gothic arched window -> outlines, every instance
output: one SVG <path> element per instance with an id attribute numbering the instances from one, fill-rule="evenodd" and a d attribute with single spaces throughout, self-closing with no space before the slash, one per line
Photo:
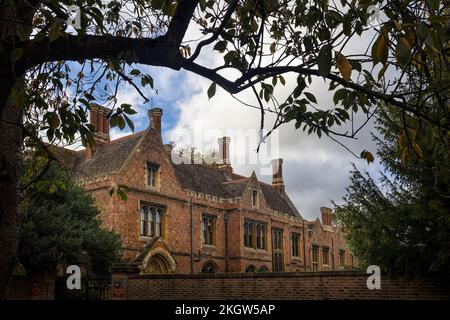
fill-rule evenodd
<path id="1" fill-rule="evenodd" d="M 205 263 L 202 269 L 202 273 L 216 273 L 217 267 L 212 261 L 210 261 Z"/>
<path id="2" fill-rule="evenodd" d="M 267 267 L 263 265 L 263 266 L 260 267 L 258 271 L 259 272 L 269 272 L 268 268 Z"/>
<path id="3" fill-rule="evenodd" d="M 254 265 L 250 265 L 246 268 L 245 272 L 248 273 L 252 273 L 256 272 L 256 267 Z"/>

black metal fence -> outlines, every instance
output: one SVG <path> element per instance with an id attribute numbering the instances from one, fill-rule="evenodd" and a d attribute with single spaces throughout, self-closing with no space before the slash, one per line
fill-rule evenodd
<path id="1" fill-rule="evenodd" d="M 111 278 L 104 277 L 102 278 L 95 278 L 85 277 L 81 279 L 81 289 L 68 289 L 67 284 L 67 278 L 63 277 L 57 277 L 55 284 L 55 300 L 109 300 L 111 296 Z"/>

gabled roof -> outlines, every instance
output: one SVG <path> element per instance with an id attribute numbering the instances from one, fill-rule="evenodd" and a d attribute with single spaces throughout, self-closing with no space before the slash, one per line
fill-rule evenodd
<path id="1" fill-rule="evenodd" d="M 183 189 L 209 194 L 225 198 L 238 197 L 242 196 L 250 179 L 233 173 L 228 173 L 215 167 L 201 164 L 178 164 L 174 165 L 176 174 L 181 184 Z M 299 216 L 290 205 L 286 195 L 270 185 L 260 182 L 261 189 L 267 204 L 274 210 L 294 216 Z"/>
<path id="2" fill-rule="evenodd" d="M 90 159 L 86 159 L 86 150 L 76 152 L 65 149 L 59 148 L 55 155 L 60 159 L 69 170 L 73 171 L 73 176 L 76 178 L 84 178 L 88 177 L 92 178 L 99 175 L 110 173 L 118 172 L 129 156 L 134 148 L 138 143 L 145 133 L 145 131 L 141 131 L 106 143 L 100 143 L 94 147 L 95 151 L 93 157 Z"/>
<path id="3" fill-rule="evenodd" d="M 228 198 L 242 195 L 247 182 L 247 178 L 241 179 L 240 176 L 232 174 L 228 175 L 224 172 L 214 167 L 202 164 L 183 164 L 174 164 L 176 174 L 181 184 L 183 189 L 209 194 L 225 198 Z"/>

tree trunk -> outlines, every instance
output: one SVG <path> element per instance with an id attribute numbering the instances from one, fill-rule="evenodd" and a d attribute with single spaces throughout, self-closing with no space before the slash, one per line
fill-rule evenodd
<path id="1" fill-rule="evenodd" d="M 20 221 L 19 202 L 20 188 L 21 166 L 22 126 L 22 112 L 21 108 L 17 107 L 10 98 L 3 107 L 2 114 L 2 120 L 0 126 L 0 227 L 0 299 L 6 298 L 9 283 L 11 279 L 16 260 L 16 255 L 20 231 Z M 15 87 L 23 87 L 23 83 Z"/>
<path id="2" fill-rule="evenodd" d="M 11 55 L 10 44 L 18 40 L 28 40 L 32 31 L 31 24 L 35 9 L 34 5 L 38 5 L 39 1 L 9 1 L 2 4 L 0 12 L 0 100 L 0 299 L 6 299 L 8 288 L 16 262 L 16 257 L 20 233 L 20 198 L 22 131 L 22 108 L 16 105 L 11 96 L 11 89 L 15 88 L 20 93 L 24 87 L 24 75 L 14 75 Z M 19 21 L 14 24 L 10 21 Z"/>

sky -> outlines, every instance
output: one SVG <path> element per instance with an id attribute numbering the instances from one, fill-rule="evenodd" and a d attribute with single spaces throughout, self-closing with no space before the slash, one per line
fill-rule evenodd
<path id="1" fill-rule="evenodd" d="M 200 152 L 207 152 L 213 149 L 218 150 L 217 139 L 223 136 L 231 136 L 230 150 L 231 162 L 235 173 L 249 176 L 254 171 L 260 181 L 271 183 L 272 175 L 270 160 L 283 157 L 283 174 L 286 191 L 302 216 L 307 219 L 314 219 L 320 216 L 319 207 L 324 206 L 332 207 L 331 201 L 340 202 L 349 184 L 349 174 L 353 162 L 358 169 L 368 172 L 376 177 L 381 169 L 378 161 L 369 165 L 366 161 L 357 158 L 344 148 L 325 136 L 320 139 L 315 135 L 308 135 L 301 130 L 296 130 L 293 122 L 281 126 L 269 139 L 269 143 L 262 145 L 262 152 L 256 153 L 258 131 L 260 124 L 260 111 L 242 104 L 218 86 L 214 97 L 208 100 L 207 91 L 212 82 L 197 75 L 183 70 L 179 71 L 158 67 L 139 66 L 141 70 L 150 74 L 154 79 L 158 94 L 144 87 L 144 93 L 153 101 L 146 103 L 132 87 L 124 85 L 118 92 L 119 105 L 123 102 L 131 103 L 137 112 L 132 118 L 135 124 L 135 131 L 143 130 L 149 125 L 147 113 L 151 106 L 163 108 L 162 130 L 164 143 L 173 142 L 179 147 L 186 145 L 195 146 Z M 340 140 L 358 155 L 365 148 L 375 155 L 376 149 L 370 136 L 371 131 L 375 133 L 373 123 L 369 123 L 359 134 L 357 139 Z M 329 83 L 315 77 L 312 86 L 306 90 L 316 95 L 319 106 L 328 106 L 332 101 L 328 89 Z M 198 59 L 198 63 L 207 66 L 219 65 L 222 59 L 219 54 L 211 54 L 211 48 L 206 47 Z M 285 75 L 288 84 L 274 92 L 281 99 L 291 92 L 296 81 L 296 74 Z M 245 90 L 237 96 L 240 100 L 255 104 L 253 93 Z M 132 133 L 128 128 L 123 131 L 113 127 L 111 133 L 113 139 Z M 191 25 L 184 40 L 199 37 L 195 27 Z M 349 45 L 349 50 L 367 41 L 362 39 L 355 39 L 355 43 Z M 269 114 L 266 118 L 266 125 L 269 130 L 274 118 Z M 365 116 L 358 112 L 354 118 L 362 120 Z"/>

